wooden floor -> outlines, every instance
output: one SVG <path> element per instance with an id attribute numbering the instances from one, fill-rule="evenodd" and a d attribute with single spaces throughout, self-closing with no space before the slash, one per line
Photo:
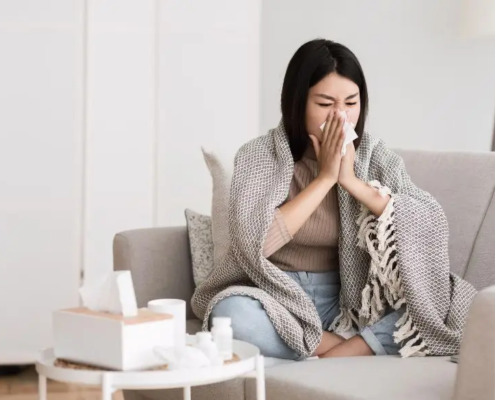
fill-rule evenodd
<path id="1" fill-rule="evenodd" d="M 0 400 L 38 400 L 38 378 L 34 367 L 31 367 L 17 375 L 9 376 L 0 376 Z M 66 384 L 52 381 L 48 381 L 48 400 L 101 400 L 101 395 L 100 390 L 96 388 Z M 118 392 L 113 395 L 113 400 L 123 400 L 122 392 Z"/>

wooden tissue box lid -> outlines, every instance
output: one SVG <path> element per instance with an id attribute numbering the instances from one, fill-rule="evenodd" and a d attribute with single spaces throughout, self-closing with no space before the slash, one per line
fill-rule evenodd
<path id="1" fill-rule="evenodd" d="M 166 320 L 174 318 L 172 315 L 168 314 L 155 313 L 145 308 L 138 309 L 138 315 L 131 317 L 126 317 L 119 315 L 103 312 L 92 311 L 85 307 L 79 307 L 73 308 L 60 310 L 60 312 L 64 312 L 82 315 L 108 319 L 121 322 L 125 325 L 131 325 Z"/>

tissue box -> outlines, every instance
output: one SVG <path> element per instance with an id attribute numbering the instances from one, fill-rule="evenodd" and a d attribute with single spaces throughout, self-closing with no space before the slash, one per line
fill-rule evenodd
<path id="1" fill-rule="evenodd" d="M 139 309 L 137 315 L 132 317 L 125 317 L 121 315 L 92 311 L 87 308 L 82 307 L 55 311 L 53 315 L 54 353 L 57 358 L 72 362 L 114 370 L 138 370 L 152 368 L 163 364 L 162 360 L 156 356 L 153 350 L 154 346 L 169 348 L 174 346 L 174 323 L 172 315 L 154 313 L 146 309 Z"/>

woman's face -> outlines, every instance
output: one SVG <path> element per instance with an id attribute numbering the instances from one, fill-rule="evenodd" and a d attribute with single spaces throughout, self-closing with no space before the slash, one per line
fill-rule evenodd
<path id="1" fill-rule="evenodd" d="M 345 111 L 347 114 L 347 120 L 356 126 L 360 113 L 360 95 L 358 86 L 352 81 L 334 72 L 328 75 L 315 85 L 310 88 L 306 108 L 306 127 L 308 134 L 313 134 L 321 141 L 321 133 L 320 127 L 326 120 L 330 111 Z"/>

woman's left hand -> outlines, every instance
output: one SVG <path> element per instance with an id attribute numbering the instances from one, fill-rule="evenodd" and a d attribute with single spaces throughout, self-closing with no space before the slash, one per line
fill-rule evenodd
<path id="1" fill-rule="evenodd" d="M 355 148 L 352 142 L 347 145 L 346 151 L 346 155 L 342 157 L 340 170 L 338 180 L 338 182 L 344 189 L 353 182 L 356 178 L 354 170 L 355 152 Z"/>
<path id="2" fill-rule="evenodd" d="M 377 217 L 381 215 L 385 209 L 390 199 L 389 195 L 384 197 L 375 189 L 371 187 L 358 178 L 356 177 L 354 169 L 355 153 L 355 148 L 353 143 L 350 143 L 346 149 L 346 155 L 341 160 L 341 165 L 338 180 L 338 182 L 344 190 L 346 190 L 349 194 L 366 207 Z"/>

